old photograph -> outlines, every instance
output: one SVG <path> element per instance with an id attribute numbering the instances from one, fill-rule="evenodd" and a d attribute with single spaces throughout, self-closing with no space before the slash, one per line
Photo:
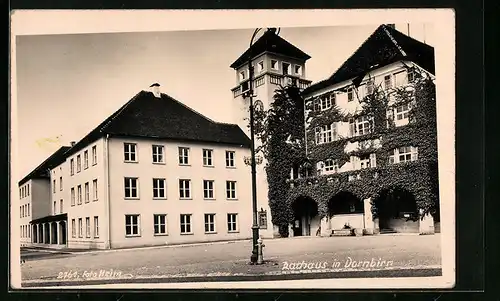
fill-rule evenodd
<path id="1" fill-rule="evenodd" d="M 135 30 L 125 21 L 120 31 L 110 29 L 54 32 L 65 23 L 52 19 L 48 31 L 29 30 L 45 18 L 16 11 L 12 37 L 12 95 L 11 254 L 11 281 L 21 288 L 109 287 L 222 288 L 413 288 L 452 287 L 454 282 L 455 235 L 454 162 L 454 47 L 442 36 L 453 33 L 453 13 L 436 11 L 383 11 L 392 18 L 377 18 L 377 12 L 360 12 L 357 23 L 337 17 L 333 24 L 322 24 L 313 12 L 304 12 L 305 24 L 292 25 L 280 14 L 266 27 L 253 12 L 245 12 L 249 25 L 232 24 L 230 16 L 207 11 L 198 28 L 162 26 L 161 17 L 153 28 Z M 208 25 L 213 18 L 227 26 Z M 137 20 L 146 20 L 144 12 L 137 14 Z M 342 16 L 342 12 L 331 11 L 332 16 Z M 106 18 L 96 11 L 92 17 Z"/>

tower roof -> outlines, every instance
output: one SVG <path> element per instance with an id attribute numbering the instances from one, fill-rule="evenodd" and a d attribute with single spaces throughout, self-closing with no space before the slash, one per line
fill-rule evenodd
<path id="1" fill-rule="evenodd" d="M 305 90 L 304 93 L 310 93 L 343 81 L 355 78 L 361 78 L 365 76 L 367 72 L 401 60 L 406 60 L 414 62 L 427 71 L 434 74 L 435 70 L 434 57 L 434 48 L 428 45 L 414 39 L 398 31 L 390 26 L 384 25 L 380 25 L 363 43 L 341 66 L 333 75 L 326 79 L 312 85 Z"/>
<path id="2" fill-rule="evenodd" d="M 232 63 L 230 67 L 235 69 L 239 67 L 248 61 L 249 57 L 254 58 L 259 55 L 265 52 L 270 52 L 279 54 L 304 60 L 309 60 L 307 59 L 312 58 L 307 54 L 276 34 L 275 30 L 267 30 L 257 41 L 253 43 L 251 47 L 246 50 L 237 60 Z"/>

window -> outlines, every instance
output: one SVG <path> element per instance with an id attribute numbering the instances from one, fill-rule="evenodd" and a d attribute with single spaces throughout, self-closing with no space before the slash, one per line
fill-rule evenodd
<path id="1" fill-rule="evenodd" d="M 77 155 L 77 173 L 81 171 L 81 156 L 79 155 Z"/>
<path id="2" fill-rule="evenodd" d="M 92 165 L 96 165 L 97 163 L 97 151 L 96 146 L 93 146 L 92 149 Z"/>
<path id="3" fill-rule="evenodd" d="M 89 182 L 86 182 L 84 187 L 85 189 L 85 203 L 88 203 L 90 200 Z"/>
<path id="4" fill-rule="evenodd" d="M 179 195 L 180 199 L 189 199 L 191 198 L 190 189 L 190 184 L 191 180 L 185 179 L 180 179 L 179 182 Z"/>
<path id="5" fill-rule="evenodd" d="M 94 216 L 94 238 L 98 238 L 99 236 L 99 223 L 98 216 Z"/>
<path id="6" fill-rule="evenodd" d="M 70 175 L 74 175 L 74 160 L 73 157 L 70 161 Z"/>
<path id="7" fill-rule="evenodd" d="M 137 156 L 136 151 L 137 145 L 133 143 L 124 143 L 124 161 L 127 162 L 137 162 Z"/>
<path id="8" fill-rule="evenodd" d="M 261 61 L 258 63 L 258 67 L 257 68 L 259 69 L 257 69 L 259 73 L 263 71 L 264 69 L 264 63 L 265 62 Z"/>
<path id="9" fill-rule="evenodd" d="M 371 167 L 371 163 L 370 156 L 368 155 L 364 155 L 360 157 L 359 158 L 360 168 L 362 169 L 369 168 Z"/>
<path id="10" fill-rule="evenodd" d="M 235 167 L 235 152 L 233 151 L 226 151 L 226 167 Z"/>
<path id="11" fill-rule="evenodd" d="M 76 223 L 75 219 L 72 219 L 72 237 L 75 238 L 76 238 Z"/>
<path id="12" fill-rule="evenodd" d="M 190 234 L 192 233 L 191 224 L 191 214 L 181 214 L 180 217 L 180 230 L 181 234 Z"/>
<path id="13" fill-rule="evenodd" d="M 239 74 L 240 78 L 240 82 L 246 80 L 247 76 L 246 78 L 246 70 L 242 70 L 242 72 L 241 70 Z"/>
<path id="14" fill-rule="evenodd" d="M 231 214 L 227 214 L 227 220 L 228 232 L 237 232 L 237 214 L 233 213 L 229 213 Z"/>
<path id="15" fill-rule="evenodd" d="M 326 172 L 338 172 L 338 164 L 334 161 L 336 160 L 328 159 L 324 161 L 324 168 Z"/>
<path id="16" fill-rule="evenodd" d="M 384 76 L 384 86 L 386 90 L 391 89 L 392 87 L 392 77 L 391 75 L 388 75 Z"/>
<path id="17" fill-rule="evenodd" d="M 155 178 L 154 180 L 153 178 L 153 198 L 166 198 L 166 179 L 159 178 Z"/>
<path id="18" fill-rule="evenodd" d="M 278 70 L 278 64 L 277 60 L 273 60 L 269 61 L 271 62 L 271 69 Z"/>
<path id="19" fill-rule="evenodd" d="M 354 100 L 354 92 L 353 88 L 348 88 L 347 90 L 348 98 L 348 102 L 350 102 Z"/>
<path id="20" fill-rule="evenodd" d="M 98 190 L 97 179 L 94 179 L 93 182 L 93 200 L 96 201 L 98 200 Z"/>
<path id="21" fill-rule="evenodd" d="M 375 88 L 374 81 L 372 78 L 372 80 L 368 80 L 366 83 L 366 94 L 369 95 L 373 94 L 375 92 Z"/>
<path id="22" fill-rule="evenodd" d="M 185 147 L 179 147 L 179 164 L 182 165 L 189 165 L 189 153 L 190 149 Z"/>
<path id="23" fill-rule="evenodd" d="M 126 236 L 139 236 L 139 215 L 125 215 L 125 220 Z"/>
<path id="24" fill-rule="evenodd" d="M 258 215 L 258 223 L 260 228 L 263 229 L 267 229 L 267 211 L 265 211 L 261 210 Z"/>
<path id="25" fill-rule="evenodd" d="M 138 178 L 128 178 L 128 177 L 124 179 L 125 194 L 125 198 L 138 198 Z"/>
<path id="26" fill-rule="evenodd" d="M 215 214 L 206 214 L 204 215 L 205 229 L 205 233 L 215 233 Z"/>
<path id="27" fill-rule="evenodd" d="M 59 206 L 60 204 L 59 208 L 60 206 L 60 213 L 63 213 L 64 212 L 63 208 L 64 210 L 63 205 L 63 199 L 60 199 Z"/>
<path id="28" fill-rule="evenodd" d="M 206 166 L 213 166 L 213 159 L 212 161 L 213 150 L 209 149 L 203 149 L 203 165 Z"/>
<path id="29" fill-rule="evenodd" d="M 301 76 L 302 74 L 302 66 L 298 65 L 295 65 L 294 69 L 295 68 L 294 72 L 295 70 L 295 74 Z"/>
<path id="30" fill-rule="evenodd" d="M 416 147 L 410 147 L 406 146 L 408 147 L 400 147 L 394 150 L 394 154 L 390 156 L 389 157 L 389 162 L 390 164 L 406 162 L 415 161 L 418 159 L 418 148 Z"/>
<path id="31" fill-rule="evenodd" d="M 166 214 L 155 214 L 153 215 L 154 223 L 154 234 L 157 235 L 163 235 L 167 234 L 166 223 Z"/>
<path id="32" fill-rule="evenodd" d="M 408 71 L 407 75 L 408 83 L 410 83 L 414 82 L 414 81 L 416 77 L 416 75 L 413 69 L 412 69 Z"/>
<path id="33" fill-rule="evenodd" d="M 83 223 L 82 218 L 79 218 L 78 220 L 79 228 L 78 237 L 82 238 L 83 236 Z"/>
<path id="34" fill-rule="evenodd" d="M 214 181 L 212 180 L 204 180 L 203 183 L 204 199 L 214 199 Z"/>
<path id="35" fill-rule="evenodd" d="M 56 181 L 54 178 L 53 182 L 53 186 L 52 184 L 53 189 L 53 193 L 57 192 L 56 191 Z"/>
<path id="36" fill-rule="evenodd" d="M 164 146 L 158 145 L 153 145 L 152 148 L 153 163 L 164 163 Z"/>
<path id="37" fill-rule="evenodd" d="M 313 100 L 313 111 L 316 111 L 317 112 L 322 110 L 321 105 L 321 99 L 318 97 Z"/>
<path id="38" fill-rule="evenodd" d="M 53 201 L 53 214 L 56 215 L 57 211 L 56 201 Z"/>
<path id="39" fill-rule="evenodd" d="M 226 198 L 229 199 L 236 199 L 236 181 L 226 181 Z"/>
<path id="40" fill-rule="evenodd" d="M 26 187 L 27 192 L 27 196 L 31 195 L 30 194 L 30 187 L 28 183 Z"/>
<path id="41" fill-rule="evenodd" d="M 409 115 L 410 107 L 408 103 L 404 104 L 402 104 L 396 107 L 395 110 L 395 125 L 397 126 L 401 126 L 407 124 L 409 121 Z"/>
<path id="42" fill-rule="evenodd" d="M 85 150 L 84 153 L 84 169 L 87 169 L 89 165 L 88 150 Z"/>
<path id="43" fill-rule="evenodd" d="M 315 136 L 316 144 L 319 144 L 331 142 L 338 139 L 337 132 L 337 128 L 336 123 L 332 123 L 332 124 L 319 127 L 318 126 L 315 130 Z"/>
<path id="44" fill-rule="evenodd" d="M 291 74 L 290 68 L 290 64 L 288 63 L 284 63 L 283 61 L 282 66 L 282 70 L 284 75 L 288 75 Z"/>
<path id="45" fill-rule="evenodd" d="M 60 188 L 59 186 L 61 192 L 62 190 L 63 192 L 63 181 L 62 177 L 59 177 L 60 183 L 59 181 L 60 185 L 59 184 Z"/>
<path id="46" fill-rule="evenodd" d="M 352 119 L 348 122 L 350 122 L 350 133 L 351 137 L 354 136 L 359 136 L 367 134 L 372 132 L 372 128 L 373 118 L 365 115 L 359 117 L 355 119 Z"/>
<path id="47" fill-rule="evenodd" d="M 90 238 L 90 217 L 86 217 L 86 238 Z"/>
<path id="48" fill-rule="evenodd" d="M 71 206 L 75 206 L 75 191 L 74 187 L 72 188 L 71 189 Z"/>
<path id="49" fill-rule="evenodd" d="M 28 202 L 27 207 L 27 215 L 30 216 L 30 205 Z"/>
<path id="50" fill-rule="evenodd" d="M 78 185 L 78 197 L 77 204 L 80 205 L 82 204 L 82 190 L 81 185 Z"/>

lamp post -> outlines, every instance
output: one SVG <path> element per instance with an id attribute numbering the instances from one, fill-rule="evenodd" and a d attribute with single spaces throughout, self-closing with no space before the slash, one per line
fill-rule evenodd
<path id="1" fill-rule="evenodd" d="M 256 175 L 255 141 L 254 124 L 253 82 L 253 76 L 254 72 L 252 64 L 252 53 L 253 52 L 249 51 L 248 63 L 249 75 L 249 86 L 248 95 L 249 99 L 250 123 L 251 147 L 251 164 L 252 186 L 252 208 L 253 214 L 252 237 L 252 245 L 251 264 L 257 264 L 258 254 L 258 248 L 259 230 L 257 214 L 257 198 Z M 250 49 L 254 41 L 255 36 L 262 28 L 256 28 L 251 38 L 249 49 Z"/>

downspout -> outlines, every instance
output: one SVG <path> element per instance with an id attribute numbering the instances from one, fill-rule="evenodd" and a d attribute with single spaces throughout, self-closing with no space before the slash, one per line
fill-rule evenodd
<path id="1" fill-rule="evenodd" d="M 106 190 L 105 195 L 106 195 L 105 206 L 107 222 L 107 239 L 106 244 L 108 249 L 111 249 L 111 232 L 110 228 L 112 223 L 110 218 L 111 216 L 110 211 L 111 213 L 110 191 L 110 186 L 109 163 L 109 134 L 106 134 L 105 139 L 105 145 L 104 143 L 105 148 L 104 152 L 105 164 L 105 182 L 106 180 L 105 187 Z"/>

